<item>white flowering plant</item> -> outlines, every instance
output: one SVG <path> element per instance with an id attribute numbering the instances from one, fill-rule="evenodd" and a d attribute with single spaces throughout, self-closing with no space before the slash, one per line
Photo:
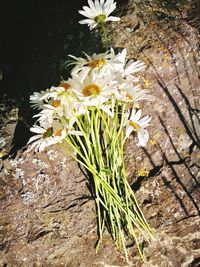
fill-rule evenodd
<path id="1" fill-rule="evenodd" d="M 45 91 L 35 92 L 30 97 L 30 102 L 34 108 L 38 109 L 39 113 L 33 116 L 38 119 L 30 129 L 35 135 L 31 137 L 28 143 L 31 149 L 40 152 L 52 145 L 58 143 L 79 163 L 85 168 L 92 177 L 92 185 L 96 208 L 98 234 L 97 251 L 106 227 L 119 248 L 123 250 L 128 262 L 128 254 L 126 241 L 127 237 L 134 241 L 143 260 L 142 240 L 150 241 L 153 236 L 153 231 L 147 222 L 140 208 L 133 191 L 126 178 L 126 172 L 124 160 L 124 144 L 131 133 L 135 133 L 137 137 L 137 146 L 145 147 L 150 137 L 146 128 L 150 125 L 151 116 L 143 116 L 140 108 L 140 101 L 147 101 L 152 100 L 152 96 L 148 94 L 148 91 L 139 87 L 139 80 L 135 74 L 146 67 L 142 61 L 127 60 L 126 48 L 116 54 L 112 47 L 104 53 L 96 53 L 91 56 L 85 53 L 85 57 L 68 56 L 73 60 L 69 64 L 72 68 L 68 80 L 61 80 L 59 86 L 53 86 Z M 113 0 L 94 0 L 88 0 L 89 7 L 85 6 L 80 13 L 88 18 L 79 22 L 83 24 L 88 24 L 91 30 L 96 27 L 103 27 L 102 35 L 105 33 L 105 21 L 119 21 L 119 18 L 109 16 L 116 6 Z"/>

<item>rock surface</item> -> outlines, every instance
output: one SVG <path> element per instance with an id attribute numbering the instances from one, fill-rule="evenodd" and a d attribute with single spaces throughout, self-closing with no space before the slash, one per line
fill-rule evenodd
<path id="1" fill-rule="evenodd" d="M 144 113 L 152 115 L 152 121 L 149 130 L 151 138 L 146 149 L 139 149 L 135 146 L 134 135 L 125 145 L 125 157 L 128 179 L 132 185 L 147 220 L 156 231 L 155 238 L 151 245 L 145 246 L 144 250 L 146 261 L 141 262 L 133 245 L 128 248 L 131 264 L 127 264 L 123 254 L 118 251 L 108 233 L 105 233 L 103 241 L 97 254 L 94 248 L 97 236 L 95 208 L 86 176 L 76 163 L 59 146 L 54 146 L 44 152 L 37 154 L 24 151 L 19 151 L 15 157 L 3 160 L 0 175 L 0 205 L 1 209 L 0 228 L 0 266 L 17 267 L 35 266 L 106 267 L 132 266 L 137 267 L 195 267 L 200 266 L 200 195 L 199 186 L 200 182 L 199 119 L 200 50 L 199 45 L 199 30 L 190 23 L 187 14 L 192 11 L 186 7 L 180 13 L 174 10 L 160 9 L 156 6 L 136 4 L 130 0 L 128 6 L 121 16 L 121 22 L 114 26 L 109 26 L 112 38 L 112 46 L 121 49 L 126 46 L 128 57 L 145 61 L 147 68 L 140 74 L 141 84 L 156 98 L 154 102 L 146 103 L 143 107 Z"/>
<path id="2" fill-rule="evenodd" d="M 0 132 L 0 158 L 2 158 L 5 156 L 9 155 L 12 149 L 14 142 L 14 134 L 17 126 L 19 115 L 19 110 L 14 104 L 11 100 L 7 100 L 3 99 L 0 104 L 0 123 L 1 127 Z"/>

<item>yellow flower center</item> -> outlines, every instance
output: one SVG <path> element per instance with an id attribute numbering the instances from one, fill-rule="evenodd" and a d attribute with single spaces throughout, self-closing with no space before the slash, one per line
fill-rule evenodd
<path id="1" fill-rule="evenodd" d="M 133 100 L 133 98 L 130 94 L 126 93 L 126 97 L 130 100 Z"/>
<path id="2" fill-rule="evenodd" d="M 51 126 L 50 129 L 49 127 L 43 135 L 43 137 L 44 139 L 49 137 L 53 135 L 53 129 Z"/>
<path id="3" fill-rule="evenodd" d="M 55 100 L 52 102 L 52 106 L 56 108 L 60 106 L 61 104 L 61 100 Z"/>
<path id="4" fill-rule="evenodd" d="M 133 108 L 135 108 L 139 109 L 140 107 L 139 103 L 135 102 L 133 104 Z"/>
<path id="5" fill-rule="evenodd" d="M 99 59 L 93 60 L 90 62 L 88 64 L 89 67 L 94 68 L 99 67 L 99 68 L 103 66 L 104 64 L 105 66 L 105 61 L 106 63 L 105 59 L 101 58 L 103 59 Z"/>
<path id="6" fill-rule="evenodd" d="M 59 130 L 55 132 L 55 136 L 61 136 L 62 134 L 62 130 L 64 129 L 59 129 Z"/>
<path id="7" fill-rule="evenodd" d="M 85 97 L 90 96 L 96 96 L 100 94 L 101 90 L 101 89 L 98 85 L 94 84 L 91 84 L 83 88 L 82 93 Z"/>
<path id="8" fill-rule="evenodd" d="M 134 129 L 135 130 L 137 131 L 139 129 L 139 125 L 136 123 L 132 121 L 129 122 L 129 123 Z"/>
<path id="9" fill-rule="evenodd" d="M 67 83 L 61 82 L 59 86 L 64 88 L 66 92 L 71 86 L 71 85 Z"/>
<path id="10" fill-rule="evenodd" d="M 104 14 L 99 14 L 99 15 L 94 18 L 94 19 L 97 24 L 101 24 L 104 23 L 105 19 L 106 19 L 106 15 Z"/>

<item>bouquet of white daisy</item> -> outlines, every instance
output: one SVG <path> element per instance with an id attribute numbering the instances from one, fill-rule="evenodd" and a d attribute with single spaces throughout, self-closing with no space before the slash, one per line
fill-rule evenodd
<path id="1" fill-rule="evenodd" d="M 128 237 L 134 241 L 142 258 L 143 256 L 141 242 L 141 237 L 149 242 L 152 237 L 152 230 L 145 218 L 138 204 L 133 191 L 126 178 L 126 173 L 123 152 L 125 142 L 132 132 L 136 133 L 138 146 L 146 146 L 149 136 L 147 129 L 151 120 L 150 116 L 142 116 L 142 111 L 139 107 L 140 100 L 151 100 L 152 98 L 146 90 L 140 88 L 138 84 L 138 78 L 134 75 L 145 67 L 141 61 L 126 60 L 126 48 L 116 54 L 112 47 L 106 53 L 87 55 L 83 58 L 70 55 L 72 68 L 69 79 L 60 81 L 60 85 L 41 92 L 35 92 L 30 98 L 31 104 L 40 111 L 36 116 L 37 120 L 30 130 L 36 134 L 29 139 L 30 148 L 40 152 L 50 145 L 60 143 L 71 156 L 85 168 L 92 177 L 92 184 L 95 201 L 98 227 L 98 241 L 96 247 L 97 251 L 105 229 L 107 228 L 118 247 L 124 251 L 127 259 L 126 237 Z M 83 7 L 84 11 L 78 11 L 89 18 L 79 23 L 87 23 L 91 29 L 97 26 L 101 27 L 109 19 L 113 21 L 119 20 L 117 17 L 107 17 L 115 8 L 114 0 L 102 0 L 93 2 L 88 0 L 89 7 Z"/>

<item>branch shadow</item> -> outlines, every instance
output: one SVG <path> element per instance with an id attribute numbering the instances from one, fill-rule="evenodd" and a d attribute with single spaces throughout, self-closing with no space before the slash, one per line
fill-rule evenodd
<path id="1" fill-rule="evenodd" d="M 183 64 L 181 66 L 182 70 L 182 74 L 184 74 L 184 78 L 187 82 L 191 93 L 192 90 L 194 101 L 191 101 L 188 96 L 184 93 L 181 75 L 180 74 L 175 60 L 174 59 L 174 52 L 166 40 L 162 39 L 159 31 L 154 32 L 155 36 L 155 40 L 159 40 L 167 51 L 171 58 L 172 66 L 175 72 L 176 77 L 170 84 L 170 88 L 168 86 L 162 77 L 158 69 L 152 61 L 149 54 L 136 43 L 131 36 L 131 34 L 124 28 L 122 30 L 124 34 L 131 42 L 132 47 L 136 50 L 138 54 L 147 59 L 149 65 L 153 70 L 155 77 L 155 82 L 162 91 L 167 97 L 168 101 L 173 107 L 179 121 L 183 127 L 187 136 L 188 136 L 192 143 L 189 147 L 189 157 L 181 155 L 176 147 L 175 142 L 167 129 L 164 120 L 157 114 L 159 122 L 165 133 L 175 154 L 179 159 L 176 161 L 170 161 L 163 148 L 158 143 L 157 147 L 162 157 L 162 162 L 159 166 L 154 161 L 150 152 L 145 148 L 141 148 L 153 167 L 148 176 L 147 179 L 151 179 L 159 174 L 164 184 L 174 197 L 186 216 L 184 217 L 200 216 L 200 205 L 193 195 L 192 191 L 199 192 L 200 183 L 192 171 L 192 167 L 190 157 L 194 150 L 194 148 L 199 149 L 200 147 L 200 137 L 198 133 L 198 129 L 200 126 L 200 120 L 199 116 L 200 112 L 195 101 L 197 88 L 193 88 L 193 82 L 188 69 L 188 63 L 180 46 L 177 41 L 170 36 L 167 40 L 175 43 L 177 51 Z M 193 55 L 193 63 L 192 68 L 196 75 L 197 81 L 200 79 L 200 71 L 197 58 L 191 41 L 182 33 L 176 32 L 181 36 L 183 41 L 187 43 L 191 50 Z M 190 181 L 190 185 L 186 184 L 177 172 L 176 165 L 181 165 L 187 171 Z M 177 90 L 179 97 L 183 103 L 188 116 L 185 116 L 182 109 L 178 104 L 176 99 L 170 89 L 172 84 Z M 177 184 L 186 197 L 188 202 L 189 202 L 195 211 L 195 215 L 191 213 L 188 207 L 184 202 L 182 198 L 179 194 L 176 188 Z M 162 173 L 162 167 L 168 167 L 172 174 L 174 180 L 171 180 Z M 136 188 L 140 187 L 142 183 L 147 177 L 141 179 L 134 184 Z M 200 168 L 197 164 L 195 167 Z M 173 114 L 171 114 L 172 118 L 173 120 Z M 191 189 L 193 185 L 193 191 Z"/>
<path id="2" fill-rule="evenodd" d="M 132 45 L 138 52 L 138 53 L 143 55 L 148 61 L 150 65 L 154 71 L 156 79 L 158 84 L 162 90 L 166 95 L 173 106 L 176 112 L 179 117 L 179 119 L 186 131 L 186 132 L 193 142 L 193 148 L 195 145 L 200 149 L 200 140 L 197 131 L 197 127 L 200 127 L 200 109 L 191 105 L 190 101 L 183 91 L 181 87 L 181 80 L 174 55 L 173 49 L 170 47 L 169 42 L 175 43 L 177 48 L 179 53 L 180 53 L 183 64 L 183 70 L 188 82 L 190 91 L 195 93 L 195 89 L 193 88 L 190 75 L 188 71 L 187 64 L 185 57 L 181 48 L 179 44 L 173 36 L 168 37 L 168 43 L 159 33 L 159 31 L 154 31 L 153 34 L 155 36 L 155 40 L 159 40 L 159 41 L 163 46 L 170 56 L 172 61 L 173 67 L 176 73 L 176 79 L 174 80 L 174 84 L 186 107 L 189 115 L 189 120 L 186 119 L 172 94 L 171 94 L 169 89 L 162 78 L 154 64 L 145 51 L 145 47 L 141 49 L 138 44 L 134 42 L 128 32 L 124 28 L 123 31 L 124 35 L 130 40 Z M 180 33 L 177 28 L 176 33 L 188 44 L 193 55 L 194 64 L 192 66 L 197 75 L 197 77 L 200 81 L 200 69 L 198 63 L 198 59 L 193 48 L 191 41 L 181 32 Z M 195 99 L 194 95 L 194 104 L 196 107 Z M 143 21 L 144 25 L 145 23 L 144 19 Z M 175 31 L 175 25 L 174 28 Z"/>
<path id="3" fill-rule="evenodd" d="M 189 115 L 189 120 L 186 119 L 181 109 L 178 105 L 173 95 L 163 79 L 159 73 L 153 62 L 148 58 L 149 62 L 155 73 L 156 80 L 159 86 L 165 94 L 173 106 L 187 134 L 193 142 L 193 147 L 196 145 L 200 149 L 200 138 L 197 132 L 197 127 L 200 127 L 200 109 L 191 105 L 191 102 L 187 96 L 186 96 L 181 87 L 181 80 L 177 66 L 176 62 L 173 58 L 173 51 L 169 50 L 169 45 L 160 38 L 159 34 L 156 34 L 156 36 L 163 45 L 170 55 L 171 56 L 173 68 L 175 69 L 176 75 L 176 79 L 174 79 L 174 85 L 179 93 L 179 95 L 183 101 L 186 107 L 187 111 Z M 179 44 L 172 38 L 173 42 L 176 42 L 176 46 L 181 56 L 183 64 L 183 69 L 186 78 L 188 82 L 190 91 L 195 91 L 192 85 L 191 78 L 187 67 L 187 63 L 181 48 Z M 197 59 L 193 57 L 194 59 L 194 67 L 197 74 L 199 80 L 199 72 L 200 72 L 198 64 Z M 192 47 L 192 45 L 182 34 L 181 36 L 184 41 Z M 199 125 L 195 125 L 195 120 L 196 118 L 196 123 Z"/>
<path id="4" fill-rule="evenodd" d="M 197 134 L 196 130 L 194 126 L 193 118 L 192 114 L 191 109 L 189 110 L 190 122 L 192 122 L 192 128 L 190 125 L 183 114 L 181 110 L 177 104 L 176 101 L 170 92 L 168 88 L 165 84 L 163 80 L 161 79 L 159 75 L 158 74 L 157 81 L 157 82 L 160 87 L 167 96 L 169 100 L 173 106 L 178 116 L 180 121 L 184 127 L 186 132 L 193 142 L 193 144 L 200 148 L 200 140 Z M 187 98 L 183 93 L 182 91 L 181 91 L 184 96 L 184 101 L 186 98 L 188 102 L 189 102 Z M 178 88 L 177 85 L 176 87 Z M 179 90 L 180 92 L 180 87 Z"/>
<path id="5" fill-rule="evenodd" d="M 184 191 L 188 198 L 191 202 L 199 215 L 200 215 L 200 207 L 197 202 L 192 195 L 190 191 L 187 187 L 183 182 L 177 173 L 174 167 L 174 164 L 173 164 L 169 161 L 165 152 L 164 153 L 161 147 L 159 147 L 160 151 L 167 166 L 169 166 L 176 181 L 181 187 L 183 191 Z M 159 117 L 161 123 L 164 129 L 165 133 L 166 133 L 175 152 L 178 157 L 179 158 L 183 165 L 187 170 L 191 178 L 194 180 L 195 186 L 197 190 L 200 188 L 200 184 L 196 178 L 191 171 L 190 168 L 187 163 L 186 160 L 183 159 L 176 148 L 170 135 L 162 119 Z M 166 179 L 163 175 L 162 178 L 165 183 L 166 181 Z M 181 205 L 182 209 L 184 205 Z M 189 215 L 189 213 L 186 213 L 186 215 Z M 180 201 L 179 199 L 179 203 L 181 203 Z M 184 209 L 185 210 L 186 210 L 185 206 Z M 175 195 L 175 192 L 174 193 Z"/>

